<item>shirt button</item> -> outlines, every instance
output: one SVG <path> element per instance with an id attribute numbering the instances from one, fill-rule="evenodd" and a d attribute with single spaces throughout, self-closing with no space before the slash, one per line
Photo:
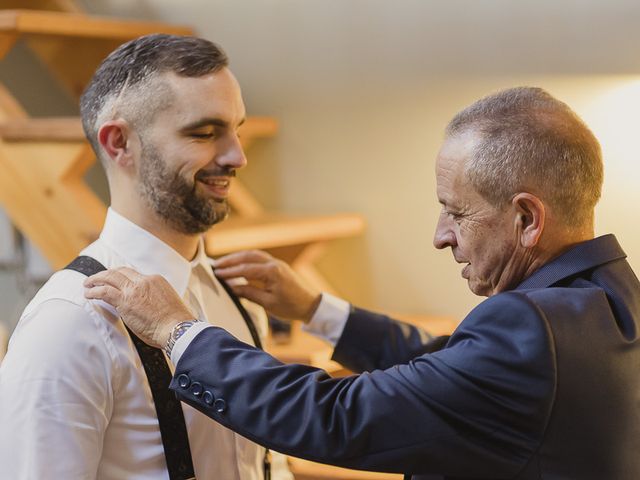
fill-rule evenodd
<path id="1" fill-rule="evenodd" d="M 214 410 L 218 413 L 222 413 L 226 410 L 227 406 L 225 400 L 221 398 L 217 398 L 213 404 L 213 406 Z"/>
<path id="2" fill-rule="evenodd" d="M 206 404 L 210 406 L 213 404 L 214 400 L 214 396 L 210 391 L 206 390 L 203 394 L 203 399 Z"/>
<path id="3" fill-rule="evenodd" d="M 193 395 L 198 397 L 199 396 L 203 393 L 203 389 L 202 385 L 198 382 L 193 382 L 190 387 L 190 390 Z"/>
<path id="4" fill-rule="evenodd" d="M 181 388 L 185 389 L 189 387 L 191 382 L 189 376 L 185 374 L 181 374 L 178 378 L 178 383 Z"/>

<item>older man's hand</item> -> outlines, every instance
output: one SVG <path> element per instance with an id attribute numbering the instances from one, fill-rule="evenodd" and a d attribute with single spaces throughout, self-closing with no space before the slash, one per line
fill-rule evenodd
<path id="1" fill-rule="evenodd" d="M 284 319 L 299 319 L 309 322 L 320 302 L 322 292 L 305 284 L 303 280 L 284 262 L 273 257 L 264 251 L 253 250 L 234 253 L 217 259 L 215 263 L 215 271 L 217 276 L 227 280 L 241 277 L 247 280 L 247 284 L 231 282 L 231 287 L 236 294 L 261 305 L 271 314 Z"/>
<path id="2" fill-rule="evenodd" d="M 193 315 L 172 287 L 163 277 L 156 275 L 146 276 L 126 267 L 122 267 L 100 272 L 86 279 L 84 283 L 86 298 L 103 300 L 113 306 L 127 326 L 141 339 L 148 344 L 160 348 L 164 347 L 174 326 L 182 321 L 193 320 Z"/>

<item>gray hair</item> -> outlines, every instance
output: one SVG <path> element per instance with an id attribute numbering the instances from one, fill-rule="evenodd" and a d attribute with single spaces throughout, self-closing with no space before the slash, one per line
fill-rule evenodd
<path id="1" fill-rule="evenodd" d="M 467 177 L 476 190 L 495 207 L 503 206 L 518 192 L 526 191 L 540 196 L 567 226 L 576 228 L 593 222 L 593 210 L 600 197 L 603 180 L 603 167 L 601 149 L 598 141 L 583 121 L 564 103 L 556 99 L 541 88 L 519 87 L 501 91 L 477 101 L 457 114 L 447 126 L 446 135 L 450 137 L 471 131 L 479 133 L 480 139 L 466 167 Z"/>
<path id="2" fill-rule="evenodd" d="M 211 73 L 215 73 L 228 65 L 228 58 L 221 48 L 207 40 L 195 37 L 160 34 L 152 34 L 135 39 L 121 45 L 108 56 L 97 69 L 80 99 L 80 110 L 84 132 L 98 156 L 102 160 L 100 147 L 97 136 L 100 125 L 105 121 L 118 115 L 122 115 L 136 126 L 141 126 L 150 121 L 159 110 L 169 105 L 172 100 L 172 91 L 168 85 L 153 81 L 162 73 L 171 72 L 184 77 L 198 77 Z"/>

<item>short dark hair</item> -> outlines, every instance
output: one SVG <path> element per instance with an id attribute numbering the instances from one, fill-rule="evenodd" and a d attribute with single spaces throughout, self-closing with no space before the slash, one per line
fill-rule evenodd
<path id="1" fill-rule="evenodd" d="M 469 131 L 478 132 L 480 139 L 466 167 L 467 177 L 479 193 L 496 207 L 503 205 L 515 194 L 521 191 L 527 191 L 538 195 L 546 201 L 567 226 L 578 227 L 593 221 L 593 210 L 601 194 L 603 179 L 603 169 L 601 149 L 598 140 L 584 122 L 564 103 L 558 100 L 541 88 L 519 87 L 501 91 L 481 99 L 458 113 L 447 126 L 446 133 L 449 137 Z"/>
<path id="2" fill-rule="evenodd" d="M 86 135 L 97 155 L 101 156 L 97 136 L 99 119 L 106 107 L 116 108 L 116 100 L 127 90 L 135 90 L 138 98 L 145 97 L 145 90 L 136 87 L 144 87 L 159 74 L 170 72 L 187 77 L 198 77 L 211 73 L 215 73 L 228 65 L 228 58 L 222 49 L 211 41 L 196 37 L 161 34 L 151 34 L 134 39 L 121 45 L 108 56 L 97 69 L 80 99 L 80 109 L 83 127 Z M 149 112 L 155 113 L 154 107 L 158 103 L 138 102 L 148 117 Z"/>

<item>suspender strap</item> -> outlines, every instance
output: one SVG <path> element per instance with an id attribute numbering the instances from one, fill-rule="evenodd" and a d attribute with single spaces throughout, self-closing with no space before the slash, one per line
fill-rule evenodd
<path id="1" fill-rule="evenodd" d="M 146 344 L 141 340 L 127 327 L 128 332 L 135 346 L 146 374 L 151 389 L 160 430 L 170 480 L 182 480 L 195 479 L 194 469 L 189 444 L 188 436 L 181 404 L 168 388 L 171 381 L 172 376 L 162 351 Z M 85 256 L 79 256 L 64 268 L 90 276 L 106 269 L 101 263 L 91 257 Z"/>
<path id="2" fill-rule="evenodd" d="M 219 281 L 240 312 L 249 330 L 255 345 L 258 349 L 263 349 L 262 343 L 257 330 L 253 321 L 249 314 L 244 307 L 237 296 L 229 286 L 223 279 L 217 277 Z M 264 480 L 271 480 L 271 457 L 270 450 L 266 447 L 263 462 Z"/>

